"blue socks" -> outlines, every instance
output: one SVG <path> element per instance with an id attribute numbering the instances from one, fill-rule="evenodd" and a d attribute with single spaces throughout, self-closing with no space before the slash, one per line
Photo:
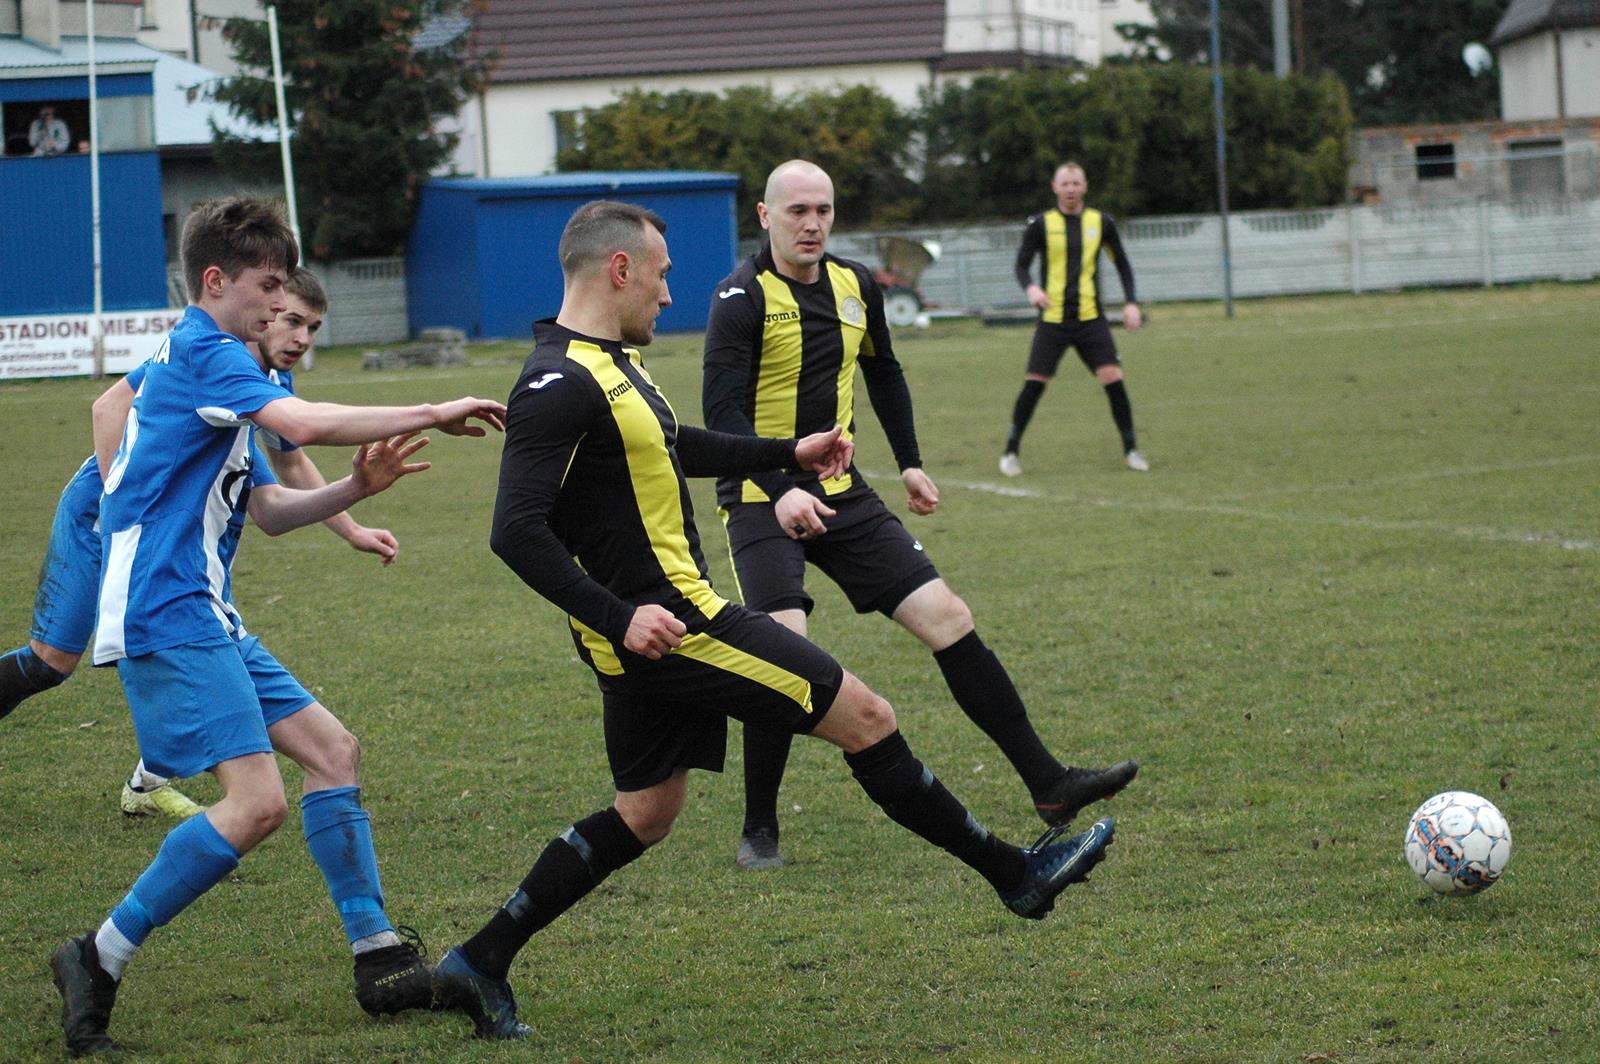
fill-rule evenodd
<path id="1" fill-rule="evenodd" d="M 117 929 L 135 948 L 142 943 L 153 928 L 164 925 L 238 866 L 239 855 L 202 814 L 186 819 L 167 835 L 155 858 L 110 916 Z"/>
<path id="2" fill-rule="evenodd" d="M 394 929 L 383 909 L 381 887 L 368 814 L 359 804 L 359 787 L 341 787 L 305 794 L 301 801 L 304 834 L 311 854 L 322 872 L 351 942 Z"/>
<path id="3" fill-rule="evenodd" d="M 64 682 L 70 674 L 59 673 L 35 655 L 30 646 L 24 645 L 0 657 L 0 718 L 4 717 L 29 696 L 50 689 Z"/>

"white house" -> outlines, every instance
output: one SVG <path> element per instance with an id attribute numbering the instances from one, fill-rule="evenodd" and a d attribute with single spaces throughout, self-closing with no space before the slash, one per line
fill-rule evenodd
<path id="1" fill-rule="evenodd" d="M 481 145 L 478 159 L 458 159 L 458 170 L 494 177 L 534 175 L 555 169 L 561 115 L 608 104 L 625 90 L 718 92 L 736 86 L 766 86 L 778 94 L 868 83 L 906 107 L 945 78 L 968 77 L 979 71 L 1036 65 L 1095 64 L 1123 48 L 1112 27 L 1119 22 L 1151 21 L 1145 0 L 816 0 L 803 5 L 785 6 L 730 0 L 487 0 L 474 21 L 473 49 L 497 57 L 486 90 L 463 116 L 464 141 Z"/>
<path id="2" fill-rule="evenodd" d="M 1600 117 L 1600 0 L 1514 0 L 1493 31 L 1490 42 L 1496 50 L 1499 64 L 1502 118 L 1508 121 Z"/>

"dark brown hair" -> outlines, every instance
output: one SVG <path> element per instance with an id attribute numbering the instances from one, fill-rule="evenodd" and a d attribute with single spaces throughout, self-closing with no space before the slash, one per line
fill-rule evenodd
<path id="1" fill-rule="evenodd" d="M 236 196 L 202 202 L 189 216 L 184 225 L 181 248 L 185 282 L 191 302 L 199 302 L 205 270 L 216 265 L 231 281 L 250 268 L 281 268 L 287 273 L 293 272 L 298 263 L 298 246 L 276 202 L 270 200 Z"/>

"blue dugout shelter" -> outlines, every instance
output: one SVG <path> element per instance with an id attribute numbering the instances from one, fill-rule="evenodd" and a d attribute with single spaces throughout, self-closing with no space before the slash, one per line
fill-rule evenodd
<path id="1" fill-rule="evenodd" d="M 60 49 L 48 49 L 19 38 L 0 38 L 0 124 L 4 131 L 4 156 L 0 158 L 0 316 L 84 313 L 93 309 L 93 274 L 90 159 L 84 148 L 88 138 L 87 44 L 82 38 L 63 38 Z M 167 305 L 165 240 L 162 225 L 160 161 L 154 137 L 152 105 L 154 54 L 132 42 L 106 41 L 99 44 L 97 80 L 101 122 L 101 209 L 104 306 L 107 310 L 161 308 Z M 68 133 L 64 152 L 37 155 L 29 140 L 30 125 L 49 106 Z"/>
<path id="2" fill-rule="evenodd" d="M 457 327 L 473 338 L 528 338 L 533 320 L 554 316 L 560 306 L 563 288 L 557 249 L 563 226 L 576 208 L 594 199 L 614 199 L 645 206 L 664 217 L 673 265 L 669 283 L 674 301 L 657 322 L 660 331 L 693 331 L 705 328 L 712 289 L 734 266 L 737 254 L 735 199 L 738 178 L 730 173 L 643 171 L 570 173 L 526 178 L 432 180 L 423 186 L 420 212 L 407 251 L 407 293 L 411 331 L 440 326 Z"/>

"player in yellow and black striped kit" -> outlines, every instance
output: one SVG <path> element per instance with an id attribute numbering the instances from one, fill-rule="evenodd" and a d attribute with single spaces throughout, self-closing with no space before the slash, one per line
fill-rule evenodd
<path id="1" fill-rule="evenodd" d="M 574 823 L 548 842 L 523 881 L 477 934 L 444 955 L 434 972 L 436 1003 L 468 1013 L 480 1038 L 526 1038 L 506 974 L 530 937 L 667 834 L 685 803 L 689 768 L 722 769 L 727 716 L 817 736 L 840 747 L 857 782 L 891 819 L 957 857 L 984 876 L 1012 912 L 1040 919 L 1067 885 L 1081 880 L 1103 855 L 1114 830 L 1109 818 L 1065 842 L 1051 836 L 1024 850 L 992 836 L 913 754 L 897 728 L 892 708 L 824 652 L 770 619 L 722 599 L 712 588 L 700 553 L 685 476 L 743 475 L 774 467 L 804 468 L 835 478 L 849 463 L 851 446 L 836 427 L 796 440 L 733 436 L 682 424 L 649 376 L 637 347 L 650 343 L 659 311 L 670 303 L 665 222 L 644 208 L 601 200 L 578 209 L 559 242 L 566 291 L 559 315 L 535 326 L 535 347 L 511 393 L 491 547 L 524 582 L 567 612 L 579 653 L 594 671 L 603 694 L 605 741 L 616 789 L 613 804 Z"/>
<path id="2" fill-rule="evenodd" d="M 1033 336 L 1024 385 L 1016 400 L 1006 447 L 1000 460 L 1000 471 L 1007 476 L 1021 475 L 1020 443 L 1031 417 L 1067 346 L 1072 346 L 1103 387 L 1124 448 L 1126 464 L 1135 471 L 1148 471 L 1148 463 L 1138 450 L 1131 409 L 1119 356 L 1101 305 L 1096 269 L 1101 249 L 1110 256 L 1118 272 L 1125 299 L 1122 324 L 1131 332 L 1139 328 L 1142 320 L 1136 297 L 1132 270 L 1112 216 L 1084 205 L 1087 183 L 1082 165 L 1069 161 L 1057 168 L 1052 184 L 1058 204 L 1029 220 L 1015 263 L 1016 279 L 1041 314 Z M 1034 283 L 1031 272 L 1033 259 L 1044 257 L 1040 282 Z"/>
<path id="3" fill-rule="evenodd" d="M 825 252 L 833 221 L 833 186 L 825 171 L 796 159 L 772 171 L 758 213 L 770 243 L 721 282 L 713 297 L 705 344 L 704 409 L 708 427 L 745 436 L 804 435 L 838 423 L 853 432 L 857 368 L 891 446 L 912 513 L 932 514 L 939 501 L 938 489 L 921 467 L 910 395 L 884 314 L 882 293 L 867 267 Z M 978 635 L 969 609 L 941 578 L 921 547 L 853 466 L 836 479 L 772 471 L 719 480 L 718 492 L 743 602 L 804 636 L 813 602 L 803 586 L 808 562 L 837 582 L 858 612 L 879 612 L 894 619 L 928 646 L 959 706 L 1000 748 L 1026 784 L 1039 815 L 1049 824 L 1066 823 L 1083 805 L 1114 793 L 1131 780 L 1138 766 L 1129 761 L 1100 772 L 1063 766 L 1042 743 L 1004 666 Z M 746 812 L 736 861 L 748 869 L 779 868 L 777 801 L 792 734 L 756 724 L 744 729 Z"/>

